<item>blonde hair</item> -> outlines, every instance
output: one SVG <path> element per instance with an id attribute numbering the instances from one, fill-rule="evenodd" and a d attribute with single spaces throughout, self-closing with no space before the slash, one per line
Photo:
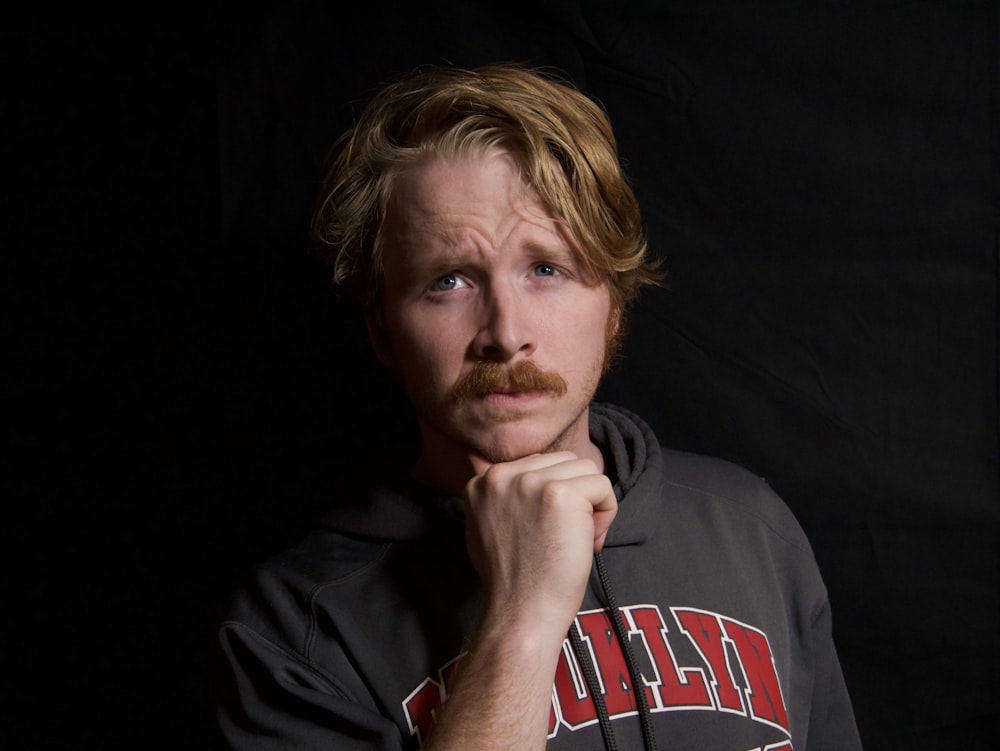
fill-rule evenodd
<path id="1" fill-rule="evenodd" d="M 469 70 L 450 67 L 426 67 L 379 91 L 366 107 L 355 125 L 334 144 L 333 159 L 320 188 L 312 224 L 312 236 L 318 255 L 333 266 L 333 281 L 351 292 L 364 309 L 377 314 L 382 282 L 382 226 L 396 174 L 434 155 L 453 155 L 494 148 L 509 154 L 552 215 L 564 222 L 582 252 L 584 263 L 599 281 L 607 281 L 615 308 L 621 312 L 643 285 L 657 280 L 656 264 L 648 260 L 638 204 L 621 168 L 615 138 L 605 112 L 584 94 L 559 78 L 515 65 L 491 65 Z"/>

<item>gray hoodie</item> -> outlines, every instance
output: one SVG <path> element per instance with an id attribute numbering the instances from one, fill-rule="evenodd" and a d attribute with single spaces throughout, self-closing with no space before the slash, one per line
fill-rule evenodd
<path id="1" fill-rule="evenodd" d="M 594 403 L 590 420 L 592 439 L 601 447 L 620 505 L 577 618 L 565 641 L 554 680 L 548 749 L 662 748 L 672 751 L 807 751 L 859 749 L 860 742 L 832 639 L 830 605 L 809 544 L 788 508 L 760 478 L 728 462 L 661 448 L 647 425 L 625 409 Z M 411 456 L 404 452 L 357 469 L 318 529 L 293 548 L 247 573 L 219 630 L 214 681 L 218 723 L 223 749 L 418 749 L 447 695 L 449 675 L 477 624 L 482 599 L 477 577 L 465 551 L 463 503 L 412 483 L 407 471 Z"/>

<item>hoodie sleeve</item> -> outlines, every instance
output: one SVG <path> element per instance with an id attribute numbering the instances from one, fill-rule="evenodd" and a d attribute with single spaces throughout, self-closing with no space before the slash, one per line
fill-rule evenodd
<path id="1" fill-rule="evenodd" d="M 824 604 L 812 628 L 814 643 L 814 682 L 806 749 L 810 751 L 860 751 L 862 747 L 853 711 L 832 636 L 832 622 L 829 604 Z"/>
<path id="2" fill-rule="evenodd" d="M 235 751 L 288 751 L 326 749 L 361 751 L 400 751 L 405 747 L 398 729 L 391 720 L 356 701 L 333 680 L 319 674 L 298 656 L 269 641 L 241 623 L 227 622 L 220 629 L 214 652 L 213 686 L 218 748 Z"/>

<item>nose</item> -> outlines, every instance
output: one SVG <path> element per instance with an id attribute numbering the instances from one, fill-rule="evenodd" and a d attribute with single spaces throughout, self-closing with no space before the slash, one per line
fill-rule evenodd
<path id="1" fill-rule="evenodd" d="M 530 355 L 535 347 L 533 317 L 527 301 L 514 290 L 506 286 L 493 285 L 484 297 L 480 313 L 479 326 L 473 345 L 476 356 L 480 359 L 501 362 L 514 360 L 519 354 Z"/>

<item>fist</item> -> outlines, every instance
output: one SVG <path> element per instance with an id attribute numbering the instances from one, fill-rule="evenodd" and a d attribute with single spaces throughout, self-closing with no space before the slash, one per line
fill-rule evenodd
<path id="1" fill-rule="evenodd" d="M 557 623 L 563 634 L 577 612 L 584 596 L 593 553 L 601 549 L 617 510 L 617 502 L 609 480 L 593 462 L 567 451 L 532 455 L 511 462 L 492 464 L 466 484 L 466 536 L 469 553 L 485 587 L 488 606 L 510 608 L 539 619 L 538 623 Z"/>

